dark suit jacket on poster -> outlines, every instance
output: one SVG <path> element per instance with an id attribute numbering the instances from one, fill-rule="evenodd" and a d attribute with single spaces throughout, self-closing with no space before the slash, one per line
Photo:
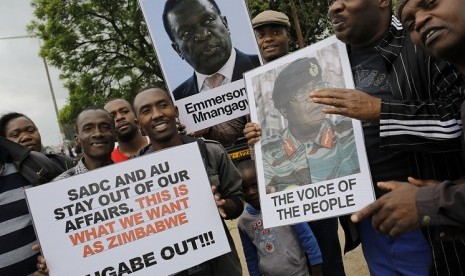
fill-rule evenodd
<path id="1" fill-rule="evenodd" d="M 232 82 L 243 78 L 242 74 L 245 72 L 260 66 L 260 62 L 257 55 L 250 55 L 243 53 L 235 48 L 236 52 L 236 58 L 232 78 Z M 186 80 L 173 91 L 173 95 L 175 100 L 179 100 L 184 98 L 199 93 L 199 89 L 197 83 L 195 71 L 192 77 Z"/>

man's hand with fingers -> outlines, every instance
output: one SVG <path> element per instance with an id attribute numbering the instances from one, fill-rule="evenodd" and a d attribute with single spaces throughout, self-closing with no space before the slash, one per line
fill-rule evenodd
<path id="1" fill-rule="evenodd" d="M 221 198 L 221 195 L 218 191 L 217 193 L 217 188 L 216 186 L 212 186 L 211 189 L 214 196 L 215 201 L 220 214 L 222 218 L 226 218 L 227 217 L 224 207 L 225 203 L 226 205 L 226 200 Z"/>
<path id="2" fill-rule="evenodd" d="M 249 122 L 245 125 L 245 127 L 243 131 L 244 135 L 247 139 L 249 146 L 252 146 L 259 141 L 261 133 L 261 131 L 260 127 L 257 123 Z"/>
<path id="3" fill-rule="evenodd" d="M 331 106 L 323 109 L 323 112 L 330 114 L 334 114 L 341 115 L 367 122 L 374 122 L 379 121 L 381 108 L 381 99 L 372 96 L 364 92 L 354 89 L 332 88 L 327 88 L 325 89 L 318 89 L 310 92 L 308 101 L 320 104 Z"/>
<path id="4" fill-rule="evenodd" d="M 35 272 L 34 272 L 33 276 L 40 276 L 49 275 L 49 273 L 44 256 L 43 255 L 39 255 L 37 258 L 37 262 L 36 266 L 38 270 Z M 32 246 L 32 250 L 36 252 L 39 252 L 41 248 L 40 245 L 41 244 L 35 244 Z"/>
<path id="5" fill-rule="evenodd" d="M 383 233 L 392 236 L 396 236 L 401 233 L 419 228 L 421 225 L 416 206 L 416 192 L 418 191 L 419 187 L 407 182 L 388 181 L 390 182 L 379 182 L 378 187 L 384 190 L 391 191 L 384 195 L 374 202 L 365 207 L 351 216 L 351 219 L 355 224 L 366 218 L 372 216 L 372 223 L 374 228 Z M 414 178 L 409 179 L 415 180 Z"/>
<path id="6" fill-rule="evenodd" d="M 437 185 L 442 182 L 435 180 L 425 180 L 417 179 L 412 177 L 408 177 L 408 181 L 409 183 L 418 187 L 422 187 L 427 186 Z"/>

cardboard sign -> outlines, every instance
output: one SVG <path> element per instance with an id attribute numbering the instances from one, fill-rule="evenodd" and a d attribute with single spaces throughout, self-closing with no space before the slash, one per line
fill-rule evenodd
<path id="1" fill-rule="evenodd" d="M 364 143 L 360 121 L 337 115 L 327 115 L 322 112 L 323 105 L 310 102 L 308 93 L 318 88 L 354 88 L 353 81 L 345 45 L 333 36 L 320 42 L 269 63 L 244 74 L 251 110 L 252 121 L 260 123 L 262 136 L 254 148 L 262 212 L 265 228 L 344 215 L 357 211 L 375 199 Z"/>
<path id="2" fill-rule="evenodd" d="M 230 251 L 226 235 L 211 190 L 197 143 L 190 143 L 91 171 L 87 173 L 25 190 L 36 231 L 51 275 L 105 275 L 127 273 L 133 275 L 168 275 L 191 267 Z"/>
<path id="3" fill-rule="evenodd" d="M 165 21 L 163 15 L 167 1 L 153 0 L 139 0 L 167 85 L 178 108 L 180 121 L 186 125 L 186 131 L 191 132 L 206 128 L 245 115 L 249 113 L 249 105 L 243 79 L 243 73 L 261 65 L 258 49 L 245 1 L 215 0 L 216 7 L 208 1 L 180 1 L 172 7 L 167 8 Z M 214 84 L 206 79 L 220 72 L 222 77 Z"/>

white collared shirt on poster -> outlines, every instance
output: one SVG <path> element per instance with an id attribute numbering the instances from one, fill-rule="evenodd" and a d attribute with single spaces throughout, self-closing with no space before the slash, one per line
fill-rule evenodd
<path id="1" fill-rule="evenodd" d="M 226 84 L 231 82 L 234 69 L 234 66 L 236 58 L 236 51 L 233 47 L 229 58 L 225 65 L 218 71 L 213 74 L 218 73 L 219 73 L 224 76 L 224 78 L 221 84 L 222 85 Z M 205 75 L 198 72 L 196 72 L 197 80 L 197 84 L 199 88 L 200 86 L 200 92 L 205 92 L 203 91 L 211 90 L 210 89 L 204 82 L 206 78 L 213 75 Z"/>

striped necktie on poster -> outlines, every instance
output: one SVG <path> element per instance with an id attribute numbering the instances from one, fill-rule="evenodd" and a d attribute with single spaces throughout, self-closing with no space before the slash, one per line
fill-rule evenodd
<path id="1" fill-rule="evenodd" d="M 223 81 L 225 77 L 221 74 L 220 73 L 216 73 L 208 77 L 204 80 L 205 85 L 209 88 L 212 89 L 217 87 L 220 86 Z"/>

